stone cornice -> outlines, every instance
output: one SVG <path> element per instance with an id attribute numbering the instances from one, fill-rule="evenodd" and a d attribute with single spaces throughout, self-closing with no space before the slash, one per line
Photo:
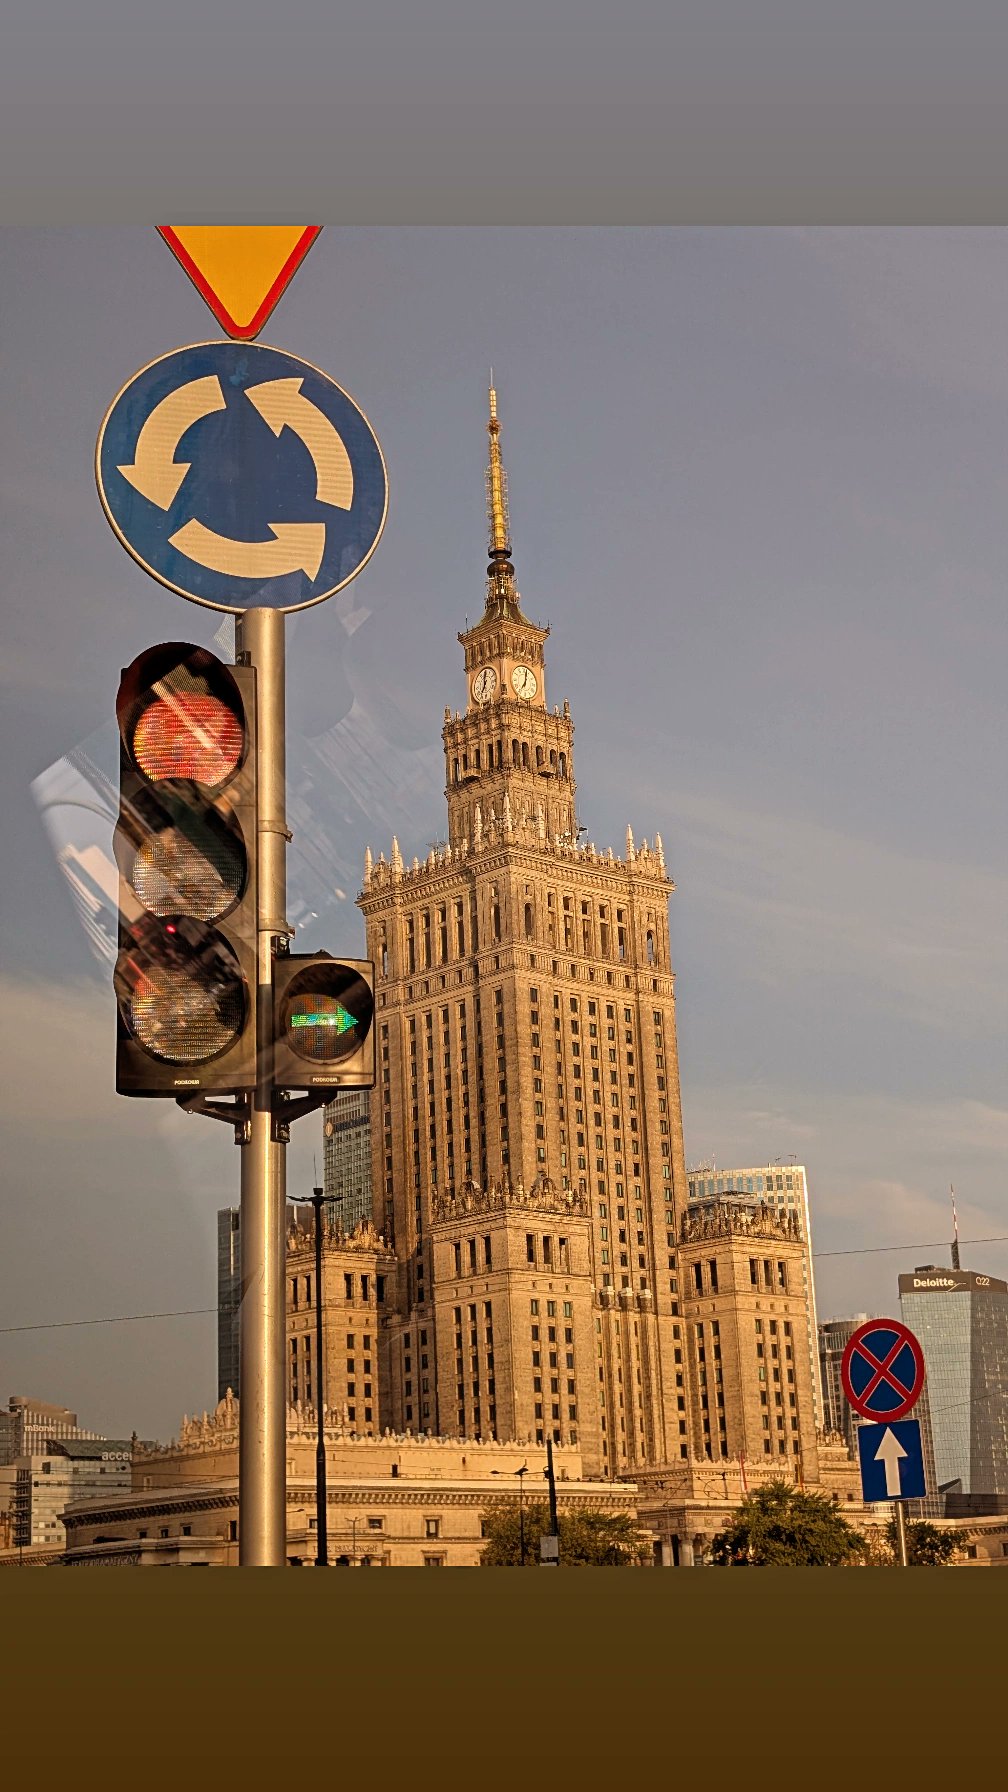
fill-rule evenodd
<path id="1" fill-rule="evenodd" d="M 803 1243 L 803 1234 L 797 1209 L 782 1213 L 765 1203 L 724 1202 L 715 1204 L 707 1203 L 687 1207 L 681 1216 L 680 1243 L 689 1244 L 716 1238 L 757 1238 L 787 1243 Z"/>
<path id="2" fill-rule="evenodd" d="M 540 1176 L 527 1190 L 520 1178 L 514 1183 L 494 1183 L 484 1190 L 471 1181 L 465 1182 L 457 1189 L 436 1189 L 431 1192 L 431 1228 L 474 1215 L 485 1215 L 506 1210 L 554 1215 L 575 1220 L 588 1220 L 590 1210 L 587 1196 L 571 1189 L 558 1189 L 549 1177 Z"/>

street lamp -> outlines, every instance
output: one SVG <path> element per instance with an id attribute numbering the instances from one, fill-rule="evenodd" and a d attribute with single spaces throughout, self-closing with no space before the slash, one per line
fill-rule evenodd
<path id="1" fill-rule="evenodd" d="M 520 1545 L 520 1557 L 521 1565 L 525 1566 L 526 1558 L 525 1529 L 524 1516 L 524 1477 L 527 1472 L 527 1462 L 514 1472 L 519 1480 Z"/>
<path id="2" fill-rule="evenodd" d="M 524 1477 L 528 1471 L 528 1466 L 526 1461 L 522 1466 L 513 1472 L 519 1479 L 519 1508 L 520 1530 L 520 1562 L 523 1567 L 526 1561 L 525 1525 L 524 1518 Z M 507 1471 L 493 1470 L 490 1473 L 494 1476 L 499 1476 Z"/>

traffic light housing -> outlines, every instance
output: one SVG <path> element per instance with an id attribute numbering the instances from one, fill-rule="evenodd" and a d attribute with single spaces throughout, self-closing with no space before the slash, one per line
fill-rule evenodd
<path id="1" fill-rule="evenodd" d="M 309 955 L 278 954 L 273 964 L 273 1082 L 275 1089 L 317 1091 L 327 1101 L 338 1088 L 371 1088 L 375 1081 L 374 1009 L 374 966 L 370 961 L 338 960 L 324 951 Z"/>
<path id="2" fill-rule="evenodd" d="M 257 910 L 256 720 L 254 669 L 227 666 L 204 648 L 172 641 L 147 650 L 123 672 L 115 707 L 120 733 L 120 808 L 113 846 L 119 871 L 119 950 L 114 975 L 117 1010 L 116 1087 L 121 1095 L 184 1098 L 196 1094 L 240 1094 L 256 1084 Z"/>

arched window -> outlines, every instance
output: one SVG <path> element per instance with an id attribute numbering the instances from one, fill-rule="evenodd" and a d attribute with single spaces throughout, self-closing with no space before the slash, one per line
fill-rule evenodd
<path id="1" fill-rule="evenodd" d="M 530 940 L 533 936 L 533 908 L 531 902 L 526 902 L 524 909 L 525 937 Z"/>
<path id="2" fill-rule="evenodd" d="M 562 779 L 566 779 L 567 775 L 567 766 L 566 755 L 560 752 L 559 759 L 559 774 Z"/>
<path id="3" fill-rule="evenodd" d="M 654 966 L 656 957 L 654 932 L 649 928 L 646 937 L 646 949 L 647 961 L 650 966 Z"/>

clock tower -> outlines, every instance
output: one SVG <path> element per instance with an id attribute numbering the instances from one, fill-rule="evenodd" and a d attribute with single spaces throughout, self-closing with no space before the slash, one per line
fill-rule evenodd
<path id="1" fill-rule="evenodd" d="M 455 852 L 479 839 L 489 826 L 510 832 L 529 832 L 542 843 L 576 840 L 572 746 L 573 727 L 568 704 L 550 714 L 546 706 L 544 646 L 550 630 L 536 625 L 523 614 L 512 562 L 506 476 L 501 459 L 496 390 L 490 385 L 489 458 L 486 480 L 490 549 L 484 614 L 479 623 L 458 637 L 466 655 L 467 703 L 465 714 L 445 712 L 444 739 L 450 842 Z"/>

